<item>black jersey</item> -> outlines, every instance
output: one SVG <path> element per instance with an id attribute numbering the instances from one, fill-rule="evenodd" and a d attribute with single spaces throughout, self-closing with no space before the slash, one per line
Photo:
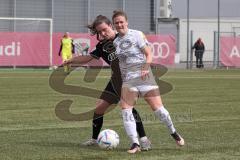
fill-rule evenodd
<path id="1" fill-rule="evenodd" d="M 96 45 L 96 49 L 90 53 L 91 56 L 97 59 L 102 58 L 106 63 L 110 65 L 112 72 L 112 76 L 100 98 L 103 99 L 111 104 L 116 103 L 120 100 L 121 91 L 122 83 L 121 74 L 119 66 L 119 61 L 115 54 L 115 50 L 116 51 L 114 44 L 113 46 L 113 40 L 105 40 L 100 42 Z"/>
<path id="2" fill-rule="evenodd" d="M 96 49 L 90 53 L 91 56 L 97 59 L 101 58 L 108 64 L 109 64 L 112 70 L 112 76 L 117 76 L 118 78 L 121 74 L 119 66 L 119 61 L 115 54 L 116 49 L 115 48 L 113 44 L 113 40 L 105 40 L 100 42 L 96 45 Z"/>

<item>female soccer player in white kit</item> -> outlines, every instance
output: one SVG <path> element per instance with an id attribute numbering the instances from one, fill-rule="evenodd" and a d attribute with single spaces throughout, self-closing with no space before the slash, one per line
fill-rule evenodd
<path id="1" fill-rule="evenodd" d="M 116 48 L 116 54 L 119 59 L 119 63 L 123 82 L 121 96 L 121 100 L 120 105 L 122 109 L 122 113 L 124 126 L 127 134 L 131 140 L 132 145 L 128 152 L 129 153 L 135 153 L 140 151 L 139 143 L 137 134 L 136 129 L 136 124 L 132 112 L 133 107 L 139 95 L 143 96 L 145 100 L 151 107 L 155 114 L 168 128 L 171 135 L 179 146 L 184 146 L 184 139 L 177 133 L 172 121 L 168 112 L 163 105 L 160 95 L 159 90 L 154 78 L 151 70 L 150 65 L 152 61 L 152 53 L 144 34 L 140 31 L 128 29 L 127 17 L 125 13 L 121 11 L 114 11 L 112 18 L 115 29 L 117 30 L 119 34 L 117 38 L 113 41 Z"/>

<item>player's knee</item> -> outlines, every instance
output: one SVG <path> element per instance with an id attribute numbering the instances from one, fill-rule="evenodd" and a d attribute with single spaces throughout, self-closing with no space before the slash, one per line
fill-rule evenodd
<path id="1" fill-rule="evenodd" d="M 97 101 L 96 106 L 95 113 L 98 114 L 104 114 L 106 110 L 107 110 L 110 105 L 109 103 L 105 101 L 100 99 L 100 100 Z"/>

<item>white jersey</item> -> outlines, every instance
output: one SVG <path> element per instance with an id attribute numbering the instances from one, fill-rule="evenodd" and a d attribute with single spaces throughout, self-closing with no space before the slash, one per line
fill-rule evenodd
<path id="1" fill-rule="evenodd" d="M 127 34 L 122 37 L 118 37 L 114 40 L 114 44 L 116 48 L 116 56 L 117 56 L 119 60 L 119 64 L 122 76 L 123 83 L 124 82 L 139 77 L 141 77 L 141 69 L 142 65 L 146 63 L 146 58 L 144 54 L 141 50 L 143 48 L 147 45 L 148 45 L 148 42 L 143 33 L 140 31 L 129 29 L 128 30 Z"/>

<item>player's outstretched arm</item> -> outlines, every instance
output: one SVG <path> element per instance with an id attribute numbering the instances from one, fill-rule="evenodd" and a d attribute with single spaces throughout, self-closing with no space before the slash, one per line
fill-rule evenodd
<path id="1" fill-rule="evenodd" d="M 72 64 L 84 64 L 90 62 L 93 58 L 93 57 L 89 55 L 83 56 L 79 55 L 81 56 L 77 56 L 72 58 L 71 59 L 64 62 L 63 65 Z"/>

